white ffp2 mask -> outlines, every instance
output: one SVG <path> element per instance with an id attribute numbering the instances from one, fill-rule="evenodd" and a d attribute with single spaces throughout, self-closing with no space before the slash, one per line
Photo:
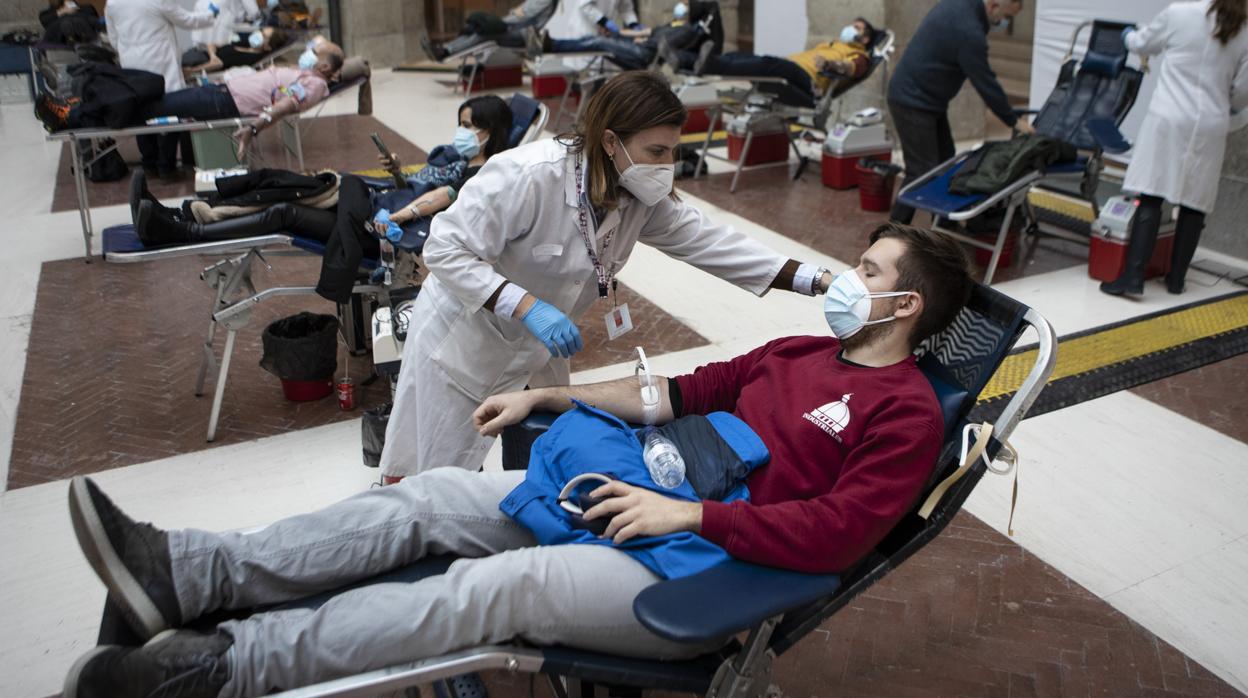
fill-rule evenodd
<path id="1" fill-rule="evenodd" d="M 621 141 L 619 145 L 631 165 L 622 172 L 618 171 L 620 184 L 644 205 L 648 207 L 654 206 L 672 191 L 674 179 L 674 164 L 655 165 L 647 164 L 636 164 Z"/>

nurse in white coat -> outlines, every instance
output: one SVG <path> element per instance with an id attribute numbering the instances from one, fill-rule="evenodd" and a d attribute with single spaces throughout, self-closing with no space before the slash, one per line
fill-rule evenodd
<path id="1" fill-rule="evenodd" d="M 1169 293 L 1181 294 L 1187 269 L 1196 249 L 1205 219 L 1215 203 L 1229 129 L 1248 107 L 1248 30 L 1245 26 L 1247 0 L 1202 0 L 1172 3 L 1143 29 L 1123 32 L 1127 49 L 1148 56 L 1164 54 L 1159 81 L 1137 139 L 1123 189 L 1141 194 L 1123 273 L 1114 281 L 1101 284 L 1101 290 L 1112 295 L 1142 295 L 1145 270 L 1153 253 L 1161 220 L 1163 200 L 1181 206 L 1166 286 Z"/>
<path id="2" fill-rule="evenodd" d="M 832 277 L 825 270 L 791 260 L 727 226 L 714 224 L 694 208 L 675 199 L 672 184 L 674 155 L 686 111 L 665 80 L 654 73 L 626 72 L 608 81 L 589 101 L 574 135 L 541 141 L 497 154 L 469 181 L 450 208 L 435 218 L 423 254 L 430 271 L 413 309 L 380 466 L 387 482 L 443 465 L 478 470 L 493 440 L 476 433 L 470 415 L 488 395 L 535 386 L 566 384 L 569 379 L 569 356 L 583 347 L 577 322 L 599 297 L 614 297 L 615 277 L 639 241 L 761 296 L 772 287 L 812 294 L 825 290 Z"/>
<path id="3" fill-rule="evenodd" d="M 220 9 L 210 2 L 202 12 L 191 12 L 181 7 L 176 0 L 111 0 L 104 6 L 108 40 L 118 53 L 119 65 L 124 68 L 143 70 L 164 76 L 166 93 L 182 90 L 185 86 L 175 28 L 196 29 L 211 27 Z M 173 177 L 178 138 L 176 134 L 146 135 L 136 137 L 144 169 L 156 169 L 164 177 Z"/>

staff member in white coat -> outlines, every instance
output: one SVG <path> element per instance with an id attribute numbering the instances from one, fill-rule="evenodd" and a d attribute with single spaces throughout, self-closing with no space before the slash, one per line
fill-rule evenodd
<path id="1" fill-rule="evenodd" d="M 664 78 L 641 70 L 613 77 L 590 99 L 575 133 L 496 154 L 464 188 L 453 205 L 434 220 L 423 254 L 430 273 L 414 305 L 380 465 L 387 482 L 440 466 L 479 469 L 493 440 L 475 432 L 470 415 L 488 395 L 535 386 L 567 384 L 570 356 L 583 347 L 577 321 L 598 298 L 614 297 L 615 278 L 639 241 L 758 295 L 776 287 L 812 295 L 825 290 L 832 277 L 824 269 L 790 260 L 728 226 L 714 224 L 696 209 L 678 200 L 673 191 L 674 153 L 687 112 Z M 627 318 L 626 304 L 607 315 L 608 335 L 617 337 L 618 321 Z"/>
<path id="2" fill-rule="evenodd" d="M 220 9 L 213 24 L 206 28 L 191 31 L 191 41 L 197 45 L 224 46 L 230 44 L 234 39 L 236 25 L 249 19 L 259 17 L 260 13 L 256 0 L 197 0 L 196 7 L 197 12 L 210 11 L 210 5 L 215 5 Z"/>
<path id="3" fill-rule="evenodd" d="M 165 76 L 165 93 L 182 90 L 185 86 L 177 42 L 175 28 L 196 29 L 210 27 L 221 10 L 210 1 L 205 12 L 192 12 L 185 10 L 174 0 L 110 0 L 105 7 L 105 14 L 108 40 L 118 53 L 119 65 L 124 68 L 143 70 Z M 177 133 L 158 136 L 150 135 L 136 137 L 144 169 L 155 170 L 163 179 L 172 176 L 176 160 Z"/>
<path id="4" fill-rule="evenodd" d="M 1116 280 L 1100 284 L 1101 291 L 1113 295 L 1142 295 L 1146 267 L 1153 254 L 1161 220 L 1163 200 L 1180 205 L 1170 269 L 1165 280 L 1169 293 L 1182 293 L 1187 270 L 1198 244 L 1205 218 L 1215 203 L 1232 114 L 1248 108 L 1248 0 L 1204 0 L 1170 4 L 1146 28 L 1123 32 L 1127 49 L 1145 55 L 1164 54 L 1159 83 L 1137 138 L 1137 143 L 1122 188 L 1141 195 L 1134 222 L 1124 270 Z"/>

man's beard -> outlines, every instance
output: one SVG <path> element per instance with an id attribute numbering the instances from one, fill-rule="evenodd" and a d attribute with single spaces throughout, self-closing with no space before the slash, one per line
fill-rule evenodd
<path id="1" fill-rule="evenodd" d="M 843 350 L 858 350 L 880 342 L 887 337 L 894 331 L 895 321 L 890 321 L 877 324 L 865 325 L 860 330 L 849 337 L 840 340 Z M 888 304 L 888 310 L 877 317 L 870 318 L 871 321 L 889 317 L 893 315 L 896 307 L 896 299 L 888 299 L 894 301 Z"/>
<path id="2" fill-rule="evenodd" d="M 849 337 L 840 340 L 843 349 L 852 351 L 870 346 L 884 339 L 893 331 L 895 322 L 889 322 L 865 326 Z"/>

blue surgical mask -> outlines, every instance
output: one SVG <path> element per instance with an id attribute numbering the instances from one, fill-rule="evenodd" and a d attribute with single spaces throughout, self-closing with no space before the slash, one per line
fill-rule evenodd
<path id="1" fill-rule="evenodd" d="M 848 43 L 854 43 L 858 42 L 858 30 L 852 25 L 847 25 L 841 30 L 839 38 L 841 42 Z"/>
<path id="2" fill-rule="evenodd" d="M 300 56 L 298 61 L 298 65 L 301 70 L 309 71 L 316 67 L 319 60 L 316 54 L 310 49 L 306 49 Z"/>
<path id="3" fill-rule="evenodd" d="M 879 324 L 895 320 L 895 316 L 874 320 L 869 320 L 873 299 L 908 295 L 910 292 L 903 291 L 871 293 L 854 270 L 850 269 L 839 275 L 834 279 L 826 294 L 824 312 L 826 321 L 835 336 L 840 339 L 849 338 L 868 325 Z"/>
<path id="4" fill-rule="evenodd" d="M 251 48 L 258 49 L 264 44 L 264 37 L 262 33 L 258 31 L 255 31 L 250 34 L 248 38 L 248 42 Z"/>
<path id="5" fill-rule="evenodd" d="M 674 19 L 679 20 L 684 19 L 688 13 L 688 6 L 683 2 L 678 2 L 673 9 L 673 15 Z"/>
<path id="6" fill-rule="evenodd" d="M 279 6 L 280 0 L 267 0 L 266 4 L 266 8 L 270 11 L 274 10 Z"/>
<path id="7" fill-rule="evenodd" d="M 471 129 L 460 126 L 456 128 L 452 146 L 466 159 L 470 159 L 474 157 L 479 153 L 482 143 L 478 141 L 476 132 Z"/>

